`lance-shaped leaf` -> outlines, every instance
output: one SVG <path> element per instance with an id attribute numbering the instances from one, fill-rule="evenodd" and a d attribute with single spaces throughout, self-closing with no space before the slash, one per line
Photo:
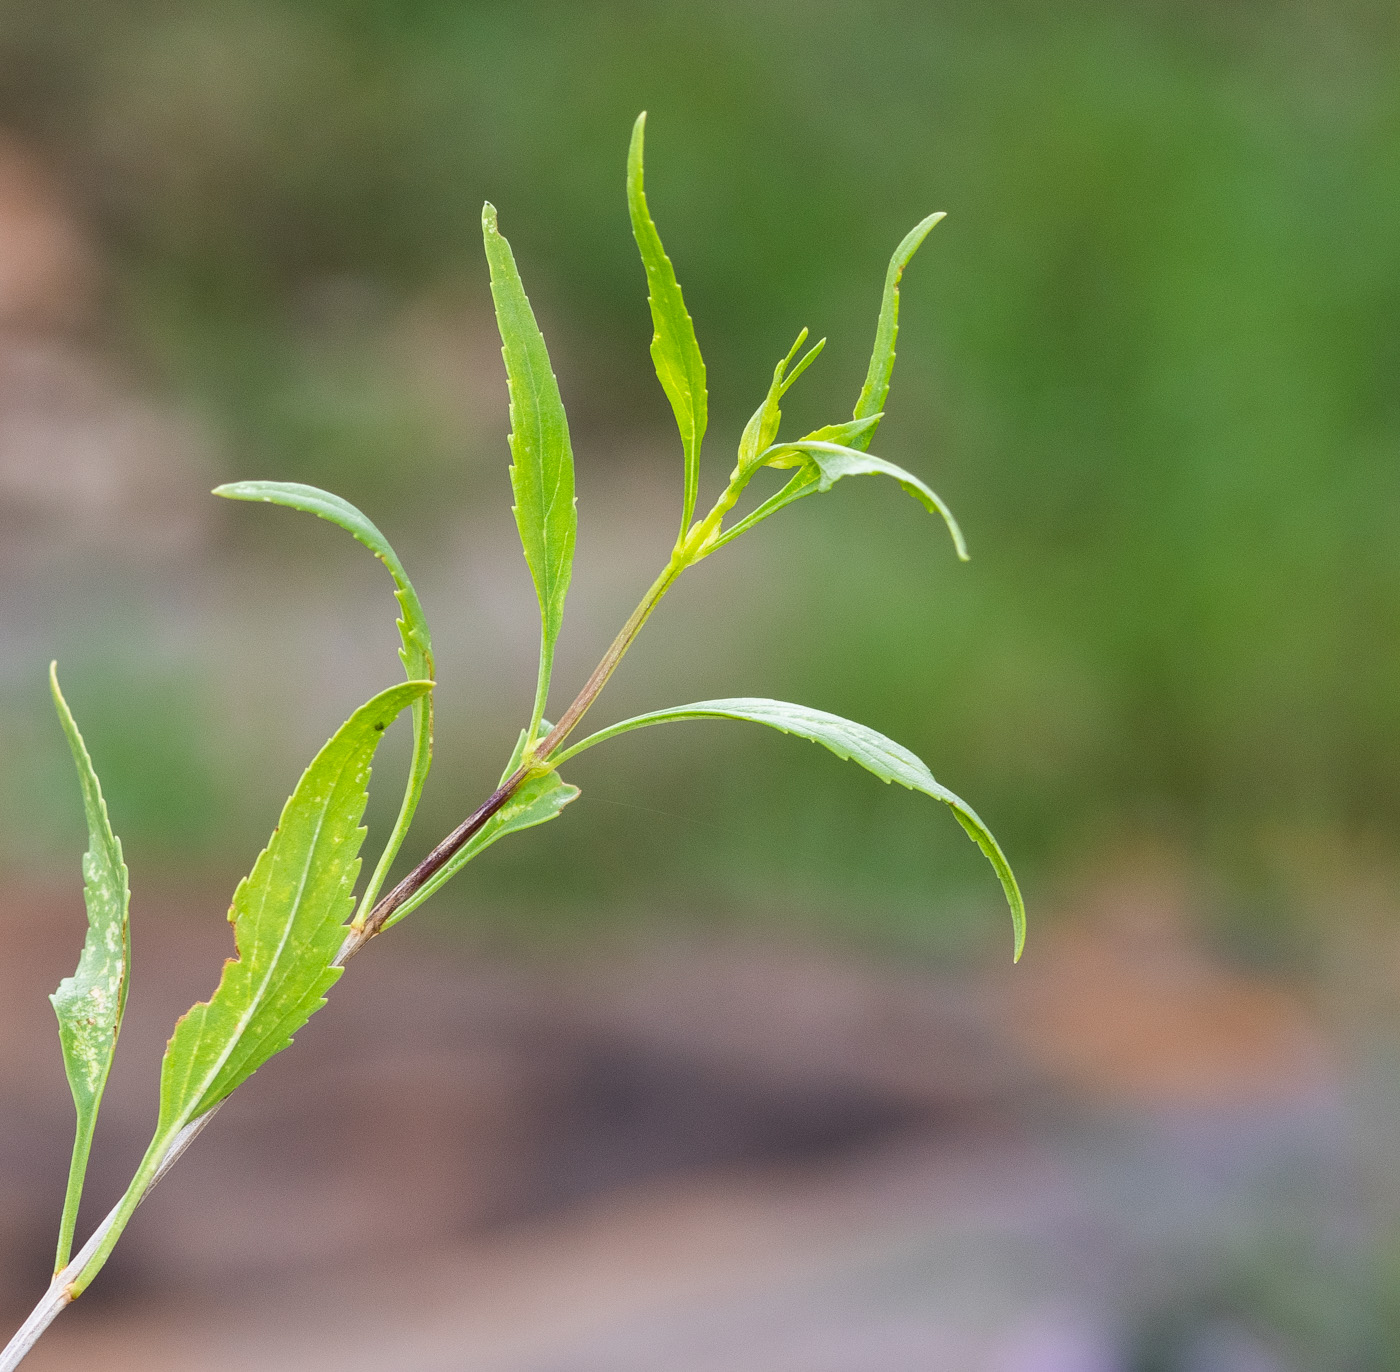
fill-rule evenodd
<path id="1" fill-rule="evenodd" d="M 707 423 L 706 371 L 694 330 L 671 261 L 666 254 L 645 198 L 643 174 L 645 111 L 635 121 L 628 157 L 627 194 L 630 218 L 647 278 L 654 334 L 650 349 L 656 373 L 673 411 L 684 449 L 684 497 L 682 535 L 689 528 L 696 504 L 701 446 Z"/>
<path id="2" fill-rule="evenodd" d="M 877 415 L 884 410 L 895 359 L 895 347 L 898 329 L 899 284 L 903 271 L 931 229 L 946 216 L 942 211 L 926 217 L 908 233 L 898 246 L 888 266 L 872 354 L 866 378 L 853 413 L 857 420 Z M 874 435 L 874 426 L 854 446 L 862 449 L 867 448 Z"/>
<path id="3" fill-rule="evenodd" d="M 96 1119 L 112 1062 L 127 997 L 130 964 L 129 883 L 119 839 L 113 834 L 101 788 L 83 739 L 59 687 L 55 662 L 50 669 L 50 690 L 78 772 L 90 842 L 82 863 L 88 930 L 74 975 L 63 980 L 50 998 L 57 1016 L 64 1063 L 76 1110 L 77 1126 L 54 1271 L 61 1270 L 68 1262 Z"/>
<path id="4" fill-rule="evenodd" d="M 218 486 L 212 493 L 230 499 L 267 502 L 311 513 L 346 530 L 383 562 L 392 577 L 401 614 L 397 622 L 401 640 L 400 657 L 409 680 L 434 680 L 435 672 L 429 628 L 422 605 L 397 554 L 377 526 L 348 500 L 310 485 L 270 481 L 243 481 Z M 363 918 L 372 906 L 409 829 L 431 766 L 433 739 L 433 700 L 430 692 L 417 698 L 412 705 L 413 747 L 405 793 L 397 819 L 361 900 L 358 918 Z"/>
<path id="5" fill-rule="evenodd" d="M 870 728 L 828 713 L 795 704 L 762 698 L 736 698 L 705 701 L 642 715 L 620 722 L 581 741 L 558 756 L 561 764 L 590 746 L 635 729 L 682 720 L 725 718 L 759 723 L 821 744 L 843 759 L 854 761 L 886 782 L 895 782 L 945 802 L 988 858 L 1001 881 L 1012 914 L 1015 958 L 1020 959 L 1025 937 L 1025 915 L 1022 897 L 1008 862 L 990 830 L 966 802 L 935 780 L 927 766 L 915 754 Z"/>
<path id="6" fill-rule="evenodd" d="M 318 753 L 292 792 L 270 841 L 236 891 L 228 916 L 234 927 L 237 956 L 226 961 L 221 981 L 209 1001 L 197 1003 L 177 1024 L 162 1063 L 159 1122 L 150 1158 L 185 1125 L 223 1099 L 270 1057 L 289 1045 L 293 1033 L 324 1003 L 324 994 L 341 973 L 334 963 L 345 936 L 365 831 L 359 824 L 366 804 L 372 757 L 385 731 L 402 709 L 432 689 L 430 682 L 412 681 L 388 689 L 357 710 Z"/>
<path id="7" fill-rule="evenodd" d="M 531 778 L 523 783 L 500 810 L 427 882 L 385 923 L 387 929 L 418 907 L 485 849 L 508 834 L 531 828 L 555 818 L 563 809 L 581 794 L 578 788 L 563 782 L 555 771 Z"/>
<path id="8" fill-rule="evenodd" d="M 483 235 L 509 388 L 512 462 L 510 473 L 515 499 L 514 513 L 541 608 L 542 640 L 536 703 L 529 732 L 533 741 L 545 704 L 555 645 L 562 622 L 565 598 L 570 580 L 576 532 L 574 468 L 566 415 L 548 352 L 523 287 L 510 246 L 498 231 L 496 211 L 488 202 L 483 211 Z"/>

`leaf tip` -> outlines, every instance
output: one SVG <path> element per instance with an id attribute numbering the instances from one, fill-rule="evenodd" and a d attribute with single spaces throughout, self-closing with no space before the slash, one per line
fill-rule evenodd
<path id="1" fill-rule="evenodd" d="M 1027 924 L 1024 900 L 1017 882 L 1008 865 L 1005 870 L 999 873 L 1010 910 L 1013 924 L 1013 965 L 1020 963 L 1024 951 L 1027 934 Z"/>
<path id="2" fill-rule="evenodd" d="M 938 211 L 927 216 L 918 223 L 909 233 L 896 251 L 895 257 L 892 263 L 893 283 L 897 285 L 905 267 L 911 260 L 933 228 L 946 217 L 946 212 Z"/>
<path id="3" fill-rule="evenodd" d="M 643 174 L 644 148 L 645 112 L 643 110 L 634 123 L 629 141 L 626 182 L 629 201 L 633 202 L 640 197 L 644 208 L 645 202 L 641 182 Z M 634 202 L 632 208 L 634 216 L 638 210 Z"/>
<path id="4" fill-rule="evenodd" d="M 51 695 L 61 723 L 66 728 L 71 716 L 66 700 L 61 690 L 57 673 L 57 660 L 53 659 L 50 664 L 48 672 Z"/>
<path id="5" fill-rule="evenodd" d="M 484 201 L 482 215 L 482 224 L 484 232 L 497 233 L 497 212 L 492 202 Z"/>
<path id="6" fill-rule="evenodd" d="M 938 211 L 928 215 L 913 228 L 908 236 L 911 243 L 908 255 L 911 258 L 931 230 L 947 216 L 945 211 Z"/>

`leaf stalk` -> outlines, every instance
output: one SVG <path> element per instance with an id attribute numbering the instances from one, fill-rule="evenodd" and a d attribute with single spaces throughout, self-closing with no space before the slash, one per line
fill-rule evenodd
<path id="1" fill-rule="evenodd" d="M 79 1122 L 75 1138 L 55 1260 L 55 1274 L 69 1264 L 84 1180 L 95 1130 L 96 1118 L 94 1114 Z"/>

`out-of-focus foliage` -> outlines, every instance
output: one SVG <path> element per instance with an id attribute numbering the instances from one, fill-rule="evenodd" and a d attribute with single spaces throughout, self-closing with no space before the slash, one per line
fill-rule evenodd
<path id="1" fill-rule="evenodd" d="M 0 120 L 37 141 L 77 190 L 110 258 L 112 336 L 168 388 L 218 416 L 240 475 L 332 484 L 379 518 L 500 489 L 505 415 L 482 408 L 464 441 L 425 410 L 384 334 L 408 302 L 432 298 L 488 309 L 476 221 L 483 198 L 502 206 L 551 342 L 583 470 L 676 441 L 645 355 L 651 327 L 620 182 L 631 120 L 649 109 L 651 205 L 682 280 L 708 368 L 711 443 L 727 451 L 757 399 L 752 387 L 803 323 L 832 343 L 793 401 L 795 428 L 860 378 L 880 273 L 901 232 L 931 209 L 950 213 L 905 277 L 897 400 L 881 431 L 880 453 L 926 478 L 960 512 L 974 561 L 963 569 L 884 483 L 853 483 L 766 530 L 763 595 L 731 655 L 688 693 L 786 695 L 866 719 L 907 742 L 985 814 L 1011 850 L 1068 858 L 1140 826 L 1239 855 L 1308 828 L 1397 830 L 1400 806 L 1400 13 L 1388 3 L 916 3 L 912 0 L 612 4 L 221 0 L 51 0 L 0 19 Z M 751 876 L 790 859 L 792 888 L 825 902 L 899 887 L 924 909 L 932 861 L 924 818 L 816 780 L 820 762 L 785 757 L 767 772 L 708 750 L 621 744 L 607 767 L 632 766 L 658 806 L 719 827 L 641 819 L 632 811 L 550 827 L 539 852 L 481 864 L 488 883 L 534 861 L 578 861 L 572 892 L 605 898 L 698 871 L 708 895 L 742 902 Z M 485 791 L 486 772 L 424 802 L 448 821 Z"/>

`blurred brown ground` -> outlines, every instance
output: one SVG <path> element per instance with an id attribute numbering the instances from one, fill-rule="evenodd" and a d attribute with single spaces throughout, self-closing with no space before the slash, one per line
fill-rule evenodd
<path id="1" fill-rule="evenodd" d="M 355 964 L 291 1051 L 260 1071 L 144 1208 L 97 1285 L 39 1346 L 35 1368 L 297 1367 L 512 1368 L 1108 1368 L 1161 1251 L 1206 1246 L 1223 1215 L 1260 1205 L 1259 1185 L 1313 1183 L 1338 1153 L 1337 1085 L 1317 1023 L 1287 988 L 1224 972 L 1191 948 L 1169 896 L 1109 883 L 1092 912 L 1041 937 L 1016 972 L 957 979 L 872 965 L 811 948 L 730 942 L 660 947 L 620 961 L 504 963 L 397 931 Z M 33 892 L 4 904 L 0 1039 L 3 1291 L 12 1320 L 41 1287 L 62 1187 L 70 1113 L 43 994 L 70 964 L 82 917 L 77 893 Z M 144 903 L 139 973 L 91 1176 L 89 1219 L 115 1198 L 151 1127 L 158 1056 L 172 1020 L 207 988 L 230 939 L 215 897 L 182 892 Z"/>

